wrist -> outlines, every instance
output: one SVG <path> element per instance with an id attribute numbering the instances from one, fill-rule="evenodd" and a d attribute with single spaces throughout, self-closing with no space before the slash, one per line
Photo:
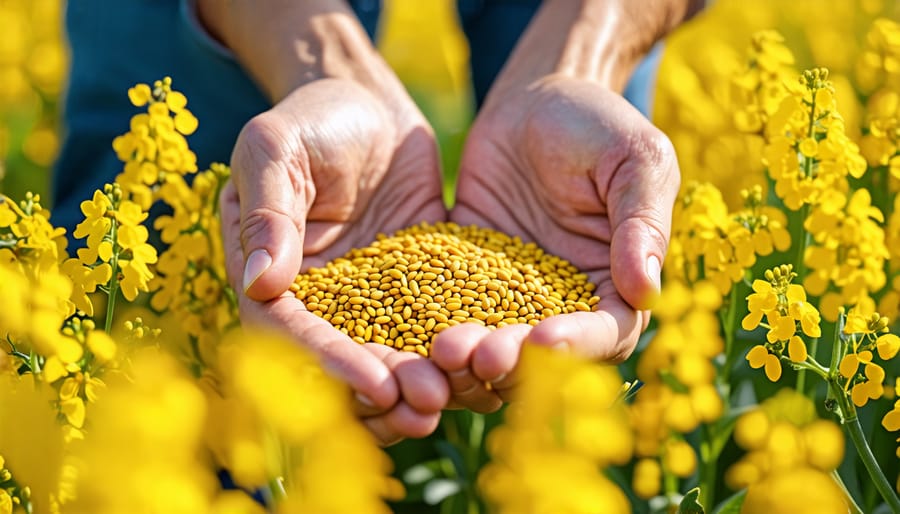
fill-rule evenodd
<path id="1" fill-rule="evenodd" d="M 510 59 L 492 89 L 491 96 L 507 96 L 503 92 L 523 88 L 546 76 L 554 75 L 590 81 L 617 92 L 621 93 L 636 66 L 657 41 L 695 13 L 703 4 L 703 0 L 545 0 L 516 47 Z"/>
<path id="2" fill-rule="evenodd" d="M 378 53 L 354 14 L 343 0 L 267 0 L 264 7 L 253 0 L 197 0 L 198 18 L 210 34 L 234 53 L 236 59 L 273 103 L 280 101 L 292 91 L 314 81 L 327 78 L 352 81 L 364 87 L 380 99 L 390 104 L 402 104 L 408 96 L 399 81 Z"/>

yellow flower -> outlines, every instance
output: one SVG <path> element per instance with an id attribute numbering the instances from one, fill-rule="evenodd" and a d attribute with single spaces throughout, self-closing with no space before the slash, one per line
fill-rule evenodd
<path id="1" fill-rule="evenodd" d="M 632 488 L 637 496 L 644 499 L 649 499 L 659 494 L 662 476 L 662 471 L 659 462 L 655 459 L 644 458 L 639 460 L 635 465 L 633 473 Z"/>
<path id="2" fill-rule="evenodd" d="M 767 321 L 770 327 L 766 336 L 768 341 L 771 343 L 788 340 L 796 334 L 796 323 L 794 318 L 790 316 L 780 314 L 778 311 L 774 310 L 767 314 Z"/>
<path id="3" fill-rule="evenodd" d="M 111 277 L 112 271 L 109 264 L 104 263 L 91 267 L 83 265 L 81 261 L 75 258 L 64 261 L 60 266 L 61 271 L 72 280 L 73 289 L 71 299 L 77 309 L 82 311 L 89 316 L 93 316 L 94 312 L 93 307 L 89 294 L 94 293 L 97 289 L 97 285 L 104 285 L 108 283 Z"/>
<path id="4" fill-rule="evenodd" d="M 900 349 L 900 337 L 893 334 L 883 334 L 876 339 L 876 345 L 879 357 L 884 360 L 889 360 L 895 357 Z"/>
<path id="5" fill-rule="evenodd" d="M 810 137 L 807 137 L 800 142 L 798 148 L 802 155 L 809 157 L 815 157 L 818 151 L 818 145 L 815 139 Z"/>
<path id="6" fill-rule="evenodd" d="M 87 238 L 87 248 L 78 250 L 78 255 L 84 265 L 93 265 L 97 259 L 97 247 L 106 236 L 111 228 L 112 221 L 106 214 L 112 208 L 112 204 L 108 196 L 102 191 L 96 189 L 92 200 L 82 202 L 81 209 L 86 219 L 78 224 L 73 234 L 77 238 Z"/>
<path id="7" fill-rule="evenodd" d="M 842 358 L 839 367 L 840 374 L 847 379 L 845 387 L 845 392 L 849 387 L 852 400 L 856 406 L 861 407 L 865 405 L 869 399 L 879 399 L 883 393 L 883 381 L 885 377 L 885 373 L 882 367 L 872 362 L 872 351 L 865 350 L 858 353 L 849 353 Z M 864 364 L 864 376 L 858 375 L 859 367 Z"/>
<path id="8" fill-rule="evenodd" d="M 788 346 L 788 352 L 790 360 L 797 363 L 806 361 L 808 357 L 807 349 L 805 344 L 799 336 L 794 336 L 790 338 Z"/>
<path id="9" fill-rule="evenodd" d="M 757 279 L 752 283 L 752 288 L 754 292 L 747 297 L 749 312 L 742 321 L 742 328 L 749 331 L 755 329 L 761 322 L 763 315 L 774 310 L 778 304 L 778 297 L 771 283 L 764 280 Z"/>
<path id="10" fill-rule="evenodd" d="M 146 84 L 139 84 L 128 89 L 128 97 L 134 106 L 139 107 L 146 105 L 151 100 L 151 92 L 150 87 Z"/>
<path id="11" fill-rule="evenodd" d="M 775 382 L 780 379 L 782 372 L 781 364 L 778 356 L 769 352 L 769 351 L 764 345 L 757 345 L 752 348 L 746 357 L 751 367 L 757 369 L 764 366 L 766 375 L 770 381 Z"/>
<path id="12" fill-rule="evenodd" d="M 736 422 L 734 432 L 735 441 L 743 448 L 750 450 L 762 449 L 769 437 L 770 425 L 771 425 L 769 417 L 765 411 L 759 408 L 756 408 L 739 417 Z"/>
<path id="13" fill-rule="evenodd" d="M 849 508 L 844 494 L 828 474 L 808 468 L 791 468 L 776 472 L 749 486 L 741 509 L 741 513 L 754 514 L 845 514 Z"/>
<path id="14" fill-rule="evenodd" d="M 150 348 L 136 357 L 129 378 L 112 381 L 104 395 L 104 401 L 97 403 L 92 413 L 91 433 L 76 449 L 78 468 L 77 495 L 71 510 L 75 512 L 112 513 L 150 511 L 181 513 L 205 512 L 211 500 L 215 480 L 210 470 L 200 459 L 201 432 L 206 411 L 203 395 L 173 359 Z M 130 459 L 122 459 L 122 455 L 129 455 Z"/>
<path id="15" fill-rule="evenodd" d="M 806 460 L 812 467 L 825 472 L 837 469 L 843 461 L 844 455 L 844 438 L 840 428 L 834 422 L 822 420 L 816 420 L 802 428 L 806 451 Z"/>
<path id="16" fill-rule="evenodd" d="M 13 499 L 5 489 L 0 489 L 0 514 L 12 514 L 13 506 Z"/>
<path id="17" fill-rule="evenodd" d="M 343 384 L 326 374 L 314 358 L 294 343 L 272 335 L 254 332 L 252 344 L 248 344 L 247 334 L 230 333 L 220 347 L 220 361 L 216 364 L 221 382 L 221 400 L 216 400 L 213 414 L 236 422 L 236 426 L 223 430 L 221 425 L 213 427 L 218 433 L 214 447 L 217 457 L 237 466 L 239 479 L 247 483 L 266 483 L 278 477 L 284 477 L 287 497 L 281 506 L 287 512 L 388 512 L 382 500 L 391 488 L 388 477 L 390 462 L 362 425 L 357 422 L 349 403 L 351 397 Z"/>
<path id="18" fill-rule="evenodd" d="M 614 402 L 621 382 L 612 368 L 586 362 L 567 354 L 541 347 L 525 346 L 520 364 L 521 383 L 517 392 L 518 398 L 506 411 L 505 424 L 492 432 L 488 439 L 488 450 L 493 459 L 479 474 L 478 485 L 488 503 L 501 513 L 521 512 L 525 509 L 543 512 L 581 512 L 600 509 L 604 512 L 629 512 L 630 508 L 624 494 L 602 474 L 601 468 L 609 463 L 626 461 L 630 455 L 631 437 L 627 430 L 614 430 L 601 446 L 619 447 L 626 450 L 582 452 L 586 445 L 567 426 L 598 415 L 607 420 L 593 426 L 615 427 L 625 422 L 624 413 Z M 554 427 L 563 427 L 563 433 L 554 436 Z M 592 383 L 590 390 L 583 388 Z"/>
<path id="19" fill-rule="evenodd" d="M 885 415 L 882 421 L 882 425 L 889 431 L 895 431 L 900 430 L 900 399 L 898 399 L 895 403 L 892 410 Z M 900 378 L 897 378 L 895 382 L 895 396 L 900 397 Z"/>
<path id="20" fill-rule="evenodd" d="M 51 406 L 50 389 L 32 380 L 30 375 L 20 376 L 0 376 L 0 453 L 5 461 L 3 465 L 12 472 L 17 482 L 28 486 L 31 491 L 31 500 L 36 512 L 50 512 L 50 498 L 58 489 L 64 449 L 61 429 L 56 420 L 56 411 Z"/>
<path id="21" fill-rule="evenodd" d="M 690 444 L 683 440 L 673 439 L 667 442 L 664 449 L 662 463 L 664 468 L 676 476 L 686 478 L 692 475 L 696 469 L 697 465 L 697 456 Z"/>

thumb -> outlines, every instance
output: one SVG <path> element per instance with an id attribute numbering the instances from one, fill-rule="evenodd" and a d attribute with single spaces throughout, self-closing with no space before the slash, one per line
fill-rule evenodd
<path id="1" fill-rule="evenodd" d="M 671 228 L 672 211 L 680 183 L 680 177 L 674 151 L 666 138 L 661 133 L 643 147 L 655 150 L 635 155 L 620 166 L 610 182 L 607 194 L 612 235 L 610 244 L 611 270 L 613 282 L 620 296 L 636 310 L 645 310 L 650 308 L 659 294 L 661 281 L 661 267 L 665 259 Z"/>
<path id="2" fill-rule="evenodd" d="M 243 268 L 240 272 L 240 287 L 249 298 L 260 301 L 272 299 L 288 289 L 301 268 L 306 217 L 313 193 L 313 185 L 300 168 L 304 159 L 298 158 L 298 151 L 290 147 L 280 134 L 291 133 L 278 129 L 277 119 L 269 112 L 256 117 L 245 126 L 236 143 L 232 158 L 233 177 L 240 208 L 240 240 L 243 251 Z"/>

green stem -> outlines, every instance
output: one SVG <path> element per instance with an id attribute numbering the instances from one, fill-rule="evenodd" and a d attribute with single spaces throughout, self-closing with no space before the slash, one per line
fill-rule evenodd
<path id="1" fill-rule="evenodd" d="M 703 464 L 700 469 L 699 480 L 700 493 L 699 500 L 700 504 L 704 506 L 711 506 L 715 498 L 715 489 L 717 477 L 717 463 L 718 453 L 714 452 L 713 445 L 715 438 L 715 434 L 712 434 L 709 425 L 703 426 L 703 440 L 700 446 L 700 455 Z"/>
<path id="2" fill-rule="evenodd" d="M 801 212 L 800 221 L 801 244 L 799 245 L 795 268 L 797 275 L 801 282 L 805 275 L 805 251 L 811 243 L 811 234 L 805 230 L 805 221 L 809 214 L 809 204 L 804 203 L 800 211 Z M 813 91 L 809 114 L 807 137 L 813 137 L 815 133 L 815 108 L 816 106 L 815 91 Z M 799 393 L 805 395 L 806 372 L 804 369 L 800 369 L 797 374 L 796 389 Z M 811 177 L 813 171 L 814 159 L 811 157 L 803 156 L 803 170 L 805 177 Z M 811 354 L 815 360 L 815 351 L 817 348 L 817 339 L 812 342 L 812 350 Z"/>
<path id="3" fill-rule="evenodd" d="M 112 271 L 108 291 L 108 297 L 106 313 L 105 326 L 104 330 L 107 334 L 111 334 L 113 318 L 119 282 L 118 275 L 119 272 L 118 267 L 119 254 L 121 250 L 117 242 L 117 221 L 114 217 L 111 221 L 110 236 L 114 249 L 110 262 Z"/>
<path id="4" fill-rule="evenodd" d="M 795 387 L 798 392 L 807 396 L 806 388 L 806 369 L 804 368 L 798 369 L 797 380 Z M 810 343 L 808 350 L 809 358 L 813 361 L 815 361 L 815 356 L 817 352 L 819 338 L 813 338 Z M 815 391 L 815 387 L 810 387 L 811 394 L 814 398 Z"/>
<path id="5" fill-rule="evenodd" d="M 832 478 L 839 487 L 840 487 L 849 503 L 850 510 L 850 514 L 865 514 L 862 510 L 858 505 L 846 486 L 837 470 L 833 470 L 831 474 Z"/>
<path id="6" fill-rule="evenodd" d="M 863 463 L 878 492 L 893 512 L 900 513 L 900 499 L 896 494 L 893 487 L 883 473 L 865 437 L 854 407 L 841 389 L 838 380 L 833 380 L 829 382 L 838 401 L 843 414 L 843 425 L 857 451 L 858 456 Z"/>
<path id="7" fill-rule="evenodd" d="M 480 507 L 475 490 L 475 485 L 479 468 L 480 455 L 485 426 L 485 418 L 483 414 L 472 412 L 469 428 L 467 463 L 468 471 L 470 475 L 470 483 L 467 489 L 467 502 L 468 514 L 479 514 Z"/>
<path id="8" fill-rule="evenodd" d="M 730 374 L 737 356 L 735 353 L 735 335 L 737 328 L 735 325 L 737 309 L 737 291 L 739 284 L 735 284 L 732 288 L 730 294 L 728 307 L 724 315 L 722 320 L 725 345 L 725 362 L 721 371 L 718 375 L 719 380 L 718 384 L 726 399 L 729 395 L 730 381 Z"/>

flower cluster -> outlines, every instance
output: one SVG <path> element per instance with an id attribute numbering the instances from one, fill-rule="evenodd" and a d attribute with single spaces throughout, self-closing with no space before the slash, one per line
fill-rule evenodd
<path id="1" fill-rule="evenodd" d="M 870 93 L 866 107 L 866 123 L 861 143 L 862 150 L 871 167 L 880 171 L 881 185 L 889 181 L 891 190 L 896 190 L 900 173 L 900 92 L 900 70 L 896 63 L 900 61 L 900 24 L 887 18 L 875 22 L 866 37 L 866 44 L 858 68 L 859 81 L 863 90 Z M 883 298 L 879 308 L 894 317 L 900 314 L 900 279 L 897 275 L 897 262 L 900 258 L 900 200 L 895 198 L 886 233 L 886 242 L 892 262 L 891 271 L 894 276 L 891 291 Z"/>
<path id="2" fill-rule="evenodd" d="M 745 206 L 736 212 L 729 212 L 719 190 L 707 183 L 690 183 L 680 196 L 673 215 L 673 234 L 669 258 L 672 265 L 686 282 L 695 282 L 702 276 L 714 283 L 722 295 L 727 294 L 744 276 L 745 271 L 755 264 L 758 256 L 770 255 L 774 250 L 785 251 L 790 245 L 790 235 L 786 229 L 786 218 L 782 212 L 762 203 L 762 188 L 758 185 L 740 192 Z"/>
<path id="3" fill-rule="evenodd" d="M 806 512 L 813 513 L 847 513 L 848 507 L 847 500 L 840 488 L 829 475 L 841 464 L 844 453 L 844 440 L 840 428 L 833 422 L 816 418 L 814 405 L 808 398 L 788 389 L 783 389 L 776 395 L 738 418 L 734 430 L 734 441 L 748 452 L 726 471 L 725 481 L 733 490 L 748 489 L 741 511 L 754 514 L 766 514 Z"/>
<path id="4" fill-rule="evenodd" d="M 882 418 L 882 426 L 887 430 L 893 432 L 900 430 L 900 378 L 897 378 L 894 390 L 895 397 L 897 398 L 892 409 Z M 897 447 L 897 456 L 900 457 L 900 446 Z M 898 480 L 898 490 L 900 490 L 900 480 Z M 900 438 L 898 438 L 896 442 L 900 443 Z"/>
<path id="5" fill-rule="evenodd" d="M 877 400 L 883 395 L 884 368 L 873 360 L 876 354 L 883 361 L 888 361 L 894 358 L 900 349 L 900 337 L 889 332 L 889 319 L 874 311 L 874 302 L 869 300 L 854 307 L 848 312 L 844 326 L 843 333 L 847 340 L 847 349 L 840 361 L 838 370 L 844 381 L 844 391 L 849 393 L 852 401 L 858 407 L 862 407 L 870 400 Z"/>
<path id="6" fill-rule="evenodd" d="M 218 206 L 219 193 L 229 176 L 229 168 L 220 164 L 213 164 L 208 170 L 197 173 L 190 185 L 179 175 L 169 175 L 169 180 L 159 188 L 159 196 L 171 209 L 172 214 L 160 215 L 153 224 L 160 233 L 160 238 L 167 246 L 156 268 L 157 274 L 150 285 L 153 292 L 151 307 L 160 312 L 171 311 L 182 329 L 192 341 L 191 359 L 209 363 L 218 336 L 237 320 L 236 301 L 228 284 L 225 271 Z"/>
<path id="7" fill-rule="evenodd" d="M 734 112 L 734 123 L 736 128 L 742 132 L 761 135 L 769 120 L 777 111 L 784 96 L 783 84 L 793 72 L 794 57 L 791 51 L 785 46 L 783 36 L 775 30 L 764 30 L 754 34 L 751 39 L 751 46 L 748 52 L 746 69 L 735 75 L 733 80 L 735 99 L 737 107 Z"/>
<path id="8" fill-rule="evenodd" d="M 638 458 L 633 477 L 633 487 L 636 494 L 646 499 L 659 495 L 663 473 L 677 477 L 688 478 L 695 472 L 698 459 L 693 449 L 685 440 L 685 436 L 693 431 L 702 423 L 711 423 L 721 416 L 725 407 L 715 384 L 717 370 L 712 360 L 724 350 L 719 322 L 715 314 L 721 303 L 721 296 L 710 281 L 701 281 L 693 286 L 693 291 L 679 281 L 669 281 L 663 289 L 655 313 L 659 324 L 655 335 L 640 355 L 637 365 L 637 378 L 645 383 L 629 410 L 632 426 L 635 433 L 635 454 Z"/>
<path id="9" fill-rule="evenodd" d="M 387 476 L 391 469 L 390 461 L 375 445 L 371 434 L 355 420 L 346 386 L 326 374 L 314 358 L 289 341 L 272 336 L 259 336 L 258 332 L 253 334 L 253 344 L 248 344 L 249 333 L 230 333 L 219 345 L 220 356 L 215 374 L 206 376 L 201 383 L 210 409 L 205 431 L 207 441 L 217 462 L 230 470 L 238 484 L 249 489 L 268 488 L 275 499 L 280 499 L 279 512 L 295 513 L 316 512 L 388 512 L 381 499 L 402 497 L 402 486 Z"/>
<path id="10" fill-rule="evenodd" d="M 782 375 L 781 358 L 786 357 L 791 361 L 797 363 L 804 362 L 808 359 L 807 346 L 800 334 L 813 338 L 821 337 L 820 318 L 818 310 L 807 301 L 806 293 L 803 287 L 791 282 L 796 276 L 791 265 L 782 265 L 765 272 L 765 280 L 756 279 L 752 286 L 754 292 L 747 297 L 749 313 L 743 318 L 741 325 L 746 330 L 753 330 L 761 325 L 768 329 L 765 343 L 754 346 L 746 356 L 752 368 L 765 367 L 766 376 L 773 382 L 778 380 Z M 765 323 L 761 322 L 765 316 Z"/>
<path id="11" fill-rule="evenodd" d="M 602 473 L 602 467 L 625 463 L 631 458 L 632 434 L 628 427 L 623 406 L 615 401 L 623 383 L 613 368 L 588 362 L 569 355 L 542 347 L 525 346 L 520 363 L 521 382 L 516 399 L 506 410 L 505 424 L 493 430 L 487 440 L 488 453 L 494 458 L 478 475 L 478 485 L 486 501 L 500 514 L 514 514 L 532 512 L 630 512 L 631 508 L 623 492 Z"/>
<path id="12" fill-rule="evenodd" d="M 192 134 L 198 126 L 197 118 L 186 108 L 187 100 L 182 93 L 172 90 L 170 77 L 154 82 L 152 89 L 149 84 L 138 84 L 129 90 L 128 95 L 134 107 L 147 107 L 147 112 L 132 116 L 129 132 L 116 138 L 112 143 L 119 159 L 125 163 L 122 172 L 116 180 L 142 208 L 147 209 L 156 198 L 155 194 L 161 185 L 172 179 L 197 171 L 196 156 L 190 149 L 185 136 Z"/>
<path id="13" fill-rule="evenodd" d="M 764 150 L 764 162 L 770 176 L 775 181 L 775 192 L 789 209 L 796 210 L 807 204 L 831 203 L 836 194 L 848 192 L 847 176 L 860 177 L 866 172 L 866 162 L 859 153 L 859 147 L 846 136 L 843 120 L 836 111 L 836 103 L 833 84 L 827 80 L 828 73 L 827 69 L 813 69 L 803 72 L 797 87 L 783 87 L 783 97 L 776 110 L 768 119 L 764 128 L 766 144 Z"/>

